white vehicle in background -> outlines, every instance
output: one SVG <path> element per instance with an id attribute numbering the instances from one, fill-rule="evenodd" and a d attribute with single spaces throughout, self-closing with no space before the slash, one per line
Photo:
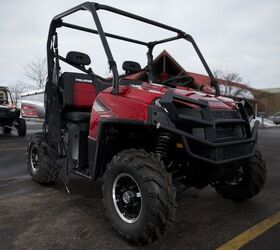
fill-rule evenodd
<path id="1" fill-rule="evenodd" d="M 278 112 L 269 117 L 270 121 L 271 120 L 276 124 L 280 124 L 280 112 Z"/>
<path id="2" fill-rule="evenodd" d="M 43 121 L 45 115 L 44 100 L 44 90 L 40 89 L 41 90 L 31 91 L 21 94 L 20 107 L 21 105 L 21 116 L 26 119 L 28 120 L 39 121 Z"/>

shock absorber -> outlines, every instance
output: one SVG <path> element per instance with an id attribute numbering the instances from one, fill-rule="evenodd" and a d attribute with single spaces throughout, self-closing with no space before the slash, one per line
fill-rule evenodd
<path id="1" fill-rule="evenodd" d="M 161 159 L 166 159 L 168 155 L 168 149 L 171 138 L 171 137 L 170 133 L 166 132 L 161 132 L 159 135 L 157 143 L 155 149 L 155 153 L 160 156 Z"/>

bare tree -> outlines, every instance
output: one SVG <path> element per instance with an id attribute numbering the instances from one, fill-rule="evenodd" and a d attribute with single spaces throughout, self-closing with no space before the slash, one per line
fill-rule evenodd
<path id="1" fill-rule="evenodd" d="M 31 87 L 31 85 L 25 83 L 20 81 L 18 81 L 16 82 L 9 87 L 10 90 L 14 100 L 15 100 L 16 105 L 17 104 L 19 99 L 20 99 L 20 95 L 24 92 L 29 90 Z"/>
<path id="2" fill-rule="evenodd" d="M 33 81 L 36 87 L 39 88 L 39 89 L 44 87 L 45 86 L 47 74 L 46 59 L 42 59 L 38 57 L 37 56 L 34 60 L 24 66 L 24 73 L 27 78 Z"/>
<path id="3" fill-rule="evenodd" d="M 221 90 L 221 94 L 225 96 L 236 97 L 244 95 L 246 96 L 248 91 L 245 87 L 248 85 L 246 84 L 244 84 L 242 77 L 237 73 L 230 73 L 220 70 L 215 70 L 213 73 L 215 78 L 223 80 L 220 84 Z"/>

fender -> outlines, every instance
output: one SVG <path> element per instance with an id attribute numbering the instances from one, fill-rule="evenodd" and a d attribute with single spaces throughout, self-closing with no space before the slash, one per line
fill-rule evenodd
<path id="1" fill-rule="evenodd" d="M 107 119 L 101 119 L 99 123 L 99 127 L 97 136 L 96 140 L 89 136 L 88 139 L 88 156 L 89 170 L 89 174 L 93 180 L 95 180 L 102 175 L 105 170 L 105 164 L 117 153 L 115 149 L 111 147 L 112 145 L 108 142 L 108 138 L 105 134 L 114 134 L 118 133 L 119 129 L 128 126 L 134 129 L 141 129 L 146 130 L 152 127 L 144 121 L 127 120 L 125 119 L 121 120 L 112 118 Z"/>

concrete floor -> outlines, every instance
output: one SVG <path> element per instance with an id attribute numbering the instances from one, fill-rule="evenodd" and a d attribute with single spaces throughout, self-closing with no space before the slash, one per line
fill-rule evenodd
<path id="1" fill-rule="evenodd" d="M 120 238 L 112 229 L 105 216 L 103 208 L 100 182 L 93 183 L 77 178 L 73 178 L 70 183 L 71 192 L 69 196 L 60 181 L 50 186 L 41 186 L 33 182 L 29 177 L 26 165 L 26 147 L 29 135 L 35 130 L 33 126 L 26 138 L 19 138 L 14 135 L 6 136 L 0 135 L 0 249 L 7 249 L 136 249 Z M 279 168 L 280 154 L 280 128 L 275 129 L 263 129 L 259 131 L 259 146 L 267 163 L 268 173 L 267 182 L 262 192 L 254 198 L 244 203 L 236 203 L 223 199 L 216 194 L 215 190 L 209 187 L 202 190 L 190 189 L 178 197 L 178 207 L 175 225 L 170 230 L 162 239 L 150 245 L 144 249 L 214 249 L 225 243 L 249 228 L 280 210 L 280 172 Z M 279 249 L 280 241 L 280 226 L 276 225 L 246 245 L 241 249 Z"/>

